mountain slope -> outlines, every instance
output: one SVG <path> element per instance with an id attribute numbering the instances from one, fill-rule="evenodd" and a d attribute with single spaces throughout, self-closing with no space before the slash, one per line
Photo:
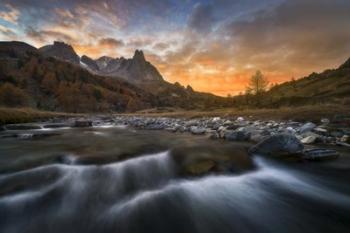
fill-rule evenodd
<path id="1" fill-rule="evenodd" d="M 268 91 L 256 97 L 247 95 L 234 97 L 234 101 L 236 105 L 254 105 L 262 107 L 268 107 L 291 106 L 313 104 L 329 102 L 340 102 L 345 101 L 350 98 L 350 58 L 347 61 L 336 69 L 330 69 L 318 74 L 319 73 L 313 73 L 306 77 L 297 80 L 293 80 L 274 86 Z"/>
<path id="2" fill-rule="evenodd" d="M 131 111 L 150 107 L 154 106 L 156 99 L 154 96 L 124 81 L 94 75 L 79 66 L 50 57 L 43 56 L 40 50 L 38 50 L 25 44 L 11 43 L 11 44 L 0 42 L 0 105 L 13 107 L 22 106 L 29 106 L 40 109 L 55 111 L 80 112 Z"/>
<path id="3" fill-rule="evenodd" d="M 117 80 L 124 80 L 140 88 L 145 92 L 150 93 L 156 97 L 157 101 L 157 106 L 178 107 L 189 109 L 193 108 L 222 107 L 226 107 L 230 105 L 230 102 L 225 98 L 206 93 L 195 92 L 192 88 L 187 89 L 179 84 L 172 84 L 165 81 L 155 66 L 146 60 L 143 51 L 137 49 L 131 59 L 122 58 L 112 58 L 107 56 L 103 56 L 95 60 L 87 56 L 83 55 L 80 60 L 80 66 L 93 74 L 106 77 L 110 77 Z M 51 56 L 61 60 L 67 61 L 77 65 L 76 59 L 72 59 L 77 56 L 73 48 L 70 46 L 61 42 L 56 42 L 48 47 L 56 49 L 50 49 L 51 53 L 47 53 L 45 50 L 41 49 L 39 51 L 44 53 L 45 56 Z M 60 52 L 59 47 L 64 47 L 67 52 L 65 58 Z"/>

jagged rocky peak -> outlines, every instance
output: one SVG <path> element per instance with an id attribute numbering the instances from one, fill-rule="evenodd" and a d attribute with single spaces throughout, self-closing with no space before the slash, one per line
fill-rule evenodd
<path id="1" fill-rule="evenodd" d="M 193 88 L 189 85 L 187 85 L 186 90 L 190 92 L 194 92 Z"/>
<path id="2" fill-rule="evenodd" d="M 83 55 L 80 60 L 82 65 L 85 66 L 86 66 L 93 71 L 97 71 L 99 70 L 99 66 L 98 66 L 96 61 L 89 57 L 85 55 Z"/>
<path id="3" fill-rule="evenodd" d="M 143 51 L 141 50 L 136 50 L 133 57 L 133 60 L 141 61 L 145 62 L 146 61 L 144 55 Z"/>
<path id="4" fill-rule="evenodd" d="M 80 59 L 79 57 L 74 50 L 72 46 L 63 42 L 57 41 L 53 41 L 55 42 L 51 45 L 47 45 L 40 48 L 39 50 L 44 56 L 49 57 L 54 57 L 58 59 L 70 62 L 75 64 L 79 64 L 80 63 Z"/>
<path id="5" fill-rule="evenodd" d="M 95 60 L 100 70 L 102 70 L 107 67 L 109 63 L 113 60 L 113 58 L 108 56 L 103 56 L 101 57 L 96 60 Z"/>

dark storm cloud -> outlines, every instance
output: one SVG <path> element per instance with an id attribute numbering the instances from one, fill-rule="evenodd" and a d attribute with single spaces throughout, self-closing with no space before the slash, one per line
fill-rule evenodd
<path id="1" fill-rule="evenodd" d="M 194 6 L 193 11 L 189 17 L 188 24 L 189 28 L 201 33 L 205 33 L 210 31 L 212 26 L 214 22 L 213 10 L 213 6 L 208 4 L 198 4 Z"/>

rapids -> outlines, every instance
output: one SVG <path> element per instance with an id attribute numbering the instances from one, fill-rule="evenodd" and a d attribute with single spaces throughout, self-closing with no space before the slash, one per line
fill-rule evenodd
<path id="1" fill-rule="evenodd" d="M 171 145 L 160 143 L 164 140 L 169 141 L 167 134 L 150 131 L 137 132 L 126 129 L 109 129 L 82 130 L 64 129 L 63 135 L 36 140 L 6 138 L 0 140 L 1 167 L 5 167 L 0 174 L 0 233 L 29 232 L 61 233 L 96 232 L 166 232 L 170 233 L 219 232 L 227 233 L 274 232 L 278 233 L 291 232 L 350 232 L 350 187 L 347 183 L 349 172 L 329 170 L 321 166 L 286 165 L 258 157 L 253 158 L 256 169 L 240 174 L 210 174 L 206 176 L 194 178 L 183 177 L 176 175 L 175 162 L 171 156 Z M 103 159 L 114 154 L 126 155 L 123 146 L 132 147 L 132 153 L 138 154 L 121 160 Z M 203 139 L 194 139 L 171 136 L 173 143 L 204 143 Z M 86 147 L 93 151 L 88 163 L 80 163 L 82 154 L 87 152 Z M 61 160 L 47 159 L 60 154 Z M 149 144 L 159 148 L 149 148 Z M 112 154 L 107 153 L 114 147 Z M 113 143 L 109 140 L 114 136 Z M 148 151 L 140 154 L 141 150 Z"/>

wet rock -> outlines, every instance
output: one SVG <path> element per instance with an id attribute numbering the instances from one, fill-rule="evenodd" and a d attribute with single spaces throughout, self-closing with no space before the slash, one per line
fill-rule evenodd
<path id="1" fill-rule="evenodd" d="M 22 133 L 13 135 L 12 133 L 12 137 L 16 137 L 16 138 L 28 140 L 31 139 L 40 139 L 54 136 L 61 135 L 58 133 L 52 132 L 48 133 L 44 132 L 46 133 Z"/>
<path id="2" fill-rule="evenodd" d="M 162 124 L 158 123 L 154 123 L 150 124 L 146 126 L 145 127 L 144 125 L 145 129 L 152 130 L 162 130 L 166 128 L 166 126 Z"/>
<path id="3" fill-rule="evenodd" d="M 257 143 L 258 143 L 264 140 L 268 137 L 268 135 L 258 134 L 254 134 L 250 136 L 250 141 Z"/>
<path id="4" fill-rule="evenodd" d="M 171 155 L 174 160 L 177 167 L 178 171 L 181 175 L 192 176 L 197 176 L 206 175 L 210 173 L 218 174 L 225 173 L 237 173 L 253 169 L 254 168 L 254 164 L 252 160 L 248 154 L 246 149 L 235 146 L 229 145 L 223 145 L 215 141 L 209 141 L 210 144 L 207 145 L 178 147 L 172 150 Z"/>
<path id="5" fill-rule="evenodd" d="M 302 143 L 305 144 L 311 144 L 316 142 L 317 138 L 317 136 L 310 135 L 312 136 L 308 136 L 302 139 L 301 140 Z"/>
<path id="6" fill-rule="evenodd" d="M 219 139 L 220 137 L 219 133 L 216 131 L 214 131 L 210 133 L 209 138 L 212 139 Z"/>
<path id="7" fill-rule="evenodd" d="M 313 131 L 319 134 L 326 135 L 328 131 L 327 130 L 327 129 L 320 127 L 315 127 L 317 128 L 313 129 Z"/>
<path id="8" fill-rule="evenodd" d="M 236 121 L 241 122 L 245 121 L 244 120 L 244 118 L 242 117 L 238 117 L 236 120 Z"/>
<path id="9" fill-rule="evenodd" d="M 313 123 L 311 122 L 309 122 L 300 127 L 299 132 L 300 133 L 302 134 L 310 131 L 314 129 L 315 127 L 316 129 L 316 125 Z"/>
<path id="10" fill-rule="evenodd" d="M 5 125 L 5 129 L 8 130 L 32 130 L 41 129 L 41 126 L 37 125 L 27 124 L 13 124 L 11 125 Z"/>
<path id="11" fill-rule="evenodd" d="M 227 131 L 224 136 L 225 140 L 232 141 L 246 141 L 250 139 L 250 133 L 248 133 L 244 131 Z"/>
<path id="12" fill-rule="evenodd" d="M 190 129 L 191 133 L 195 135 L 201 135 L 206 133 L 206 129 L 201 127 L 192 126 Z"/>
<path id="13" fill-rule="evenodd" d="M 340 141 L 342 142 L 349 143 L 350 145 L 350 137 L 348 135 L 344 135 L 341 139 Z"/>
<path id="14" fill-rule="evenodd" d="M 227 126 L 232 124 L 234 123 L 229 120 L 227 120 L 222 124 L 225 126 Z"/>
<path id="15" fill-rule="evenodd" d="M 350 149 L 350 144 L 345 142 L 336 142 L 336 144 L 340 146 L 349 147 Z"/>
<path id="16" fill-rule="evenodd" d="M 221 120 L 221 118 L 219 117 L 214 117 L 212 120 L 212 122 L 216 123 L 217 122 Z"/>
<path id="17" fill-rule="evenodd" d="M 53 129 L 58 128 L 62 128 L 71 127 L 71 126 L 70 124 L 60 123 L 49 123 L 51 124 L 46 124 L 42 127 L 45 128 L 51 128 Z"/>
<path id="18" fill-rule="evenodd" d="M 314 161 L 319 161 L 330 160 L 335 159 L 339 157 L 339 153 L 336 151 L 331 149 L 314 148 L 314 149 L 303 150 L 303 158 L 307 160 Z"/>
<path id="19" fill-rule="evenodd" d="M 300 153 L 303 149 L 304 147 L 302 143 L 293 135 L 289 134 L 278 134 L 269 137 L 249 149 L 249 153 L 252 154 L 267 155 L 271 157 L 281 158 L 284 159 L 288 159 L 289 157 L 293 157 L 300 158 Z"/>
<path id="20" fill-rule="evenodd" d="M 93 122 L 90 120 L 77 120 L 75 121 L 73 126 L 76 127 L 91 127 L 93 126 Z"/>
<path id="21" fill-rule="evenodd" d="M 320 120 L 323 125 L 326 125 L 330 123 L 330 120 L 327 118 L 323 118 Z"/>

